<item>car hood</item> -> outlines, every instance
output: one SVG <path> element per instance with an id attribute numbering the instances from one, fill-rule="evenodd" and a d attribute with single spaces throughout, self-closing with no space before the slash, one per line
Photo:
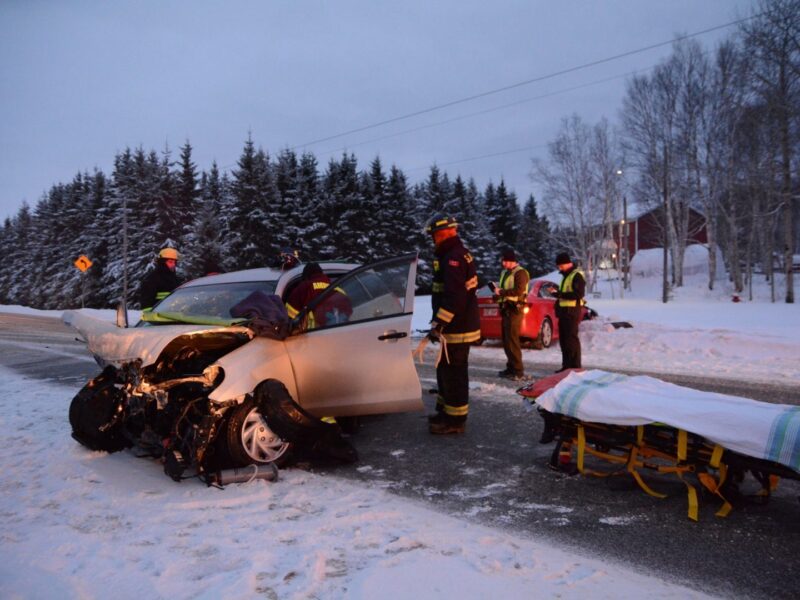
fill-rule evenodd
<path id="1" fill-rule="evenodd" d="M 83 310 L 65 311 L 62 315 L 62 321 L 77 331 L 87 344 L 88 349 L 103 365 L 110 364 L 117 366 L 136 360 L 142 360 L 142 367 L 154 363 L 167 345 L 178 336 L 205 335 L 224 332 L 243 333 L 252 338 L 254 334 L 248 328 L 239 326 L 225 327 L 215 327 L 179 324 L 180 325 L 164 325 L 149 327 L 121 328 L 110 322 L 99 318 Z"/>

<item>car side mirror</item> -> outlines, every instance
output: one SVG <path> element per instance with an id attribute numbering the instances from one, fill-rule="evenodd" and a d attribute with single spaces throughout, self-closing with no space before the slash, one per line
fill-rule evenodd
<path id="1" fill-rule="evenodd" d="M 126 306 L 124 301 L 120 301 L 118 305 L 117 305 L 115 322 L 117 327 L 122 328 L 128 328 L 128 315 Z"/>

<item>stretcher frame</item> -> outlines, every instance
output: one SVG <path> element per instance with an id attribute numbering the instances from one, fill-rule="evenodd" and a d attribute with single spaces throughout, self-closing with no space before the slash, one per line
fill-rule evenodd
<path id="1" fill-rule="evenodd" d="M 597 477 L 606 477 L 629 474 L 644 492 L 653 497 L 662 499 L 668 496 L 654 489 L 641 477 L 644 472 L 662 475 L 675 475 L 687 489 L 688 517 L 695 522 L 699 516 L 699 492 L 704 490 L 721 500 L 721 506 L 716 512 L 716 517 L 726 517 L 741 498 L 738 486 L 749 471 L 761 486 L 755 497 L 766 503 L 782 478 L 800 481 L 800 473 L 780 463 L 753 457 L 729 450 L 696 434 L 661 423 L 638 425 L 617 425 L 584 421 L 536 406 L 545 423 L 545 437 L 555 442 L 549 465 L 555 470 Z M 557 384 L 565 375 L 558 375 L 520 388 L 517 393 L 533 404 L 538 396 Z M 599 469 L 597 463 L 609 463 L 612 468 Z"/>

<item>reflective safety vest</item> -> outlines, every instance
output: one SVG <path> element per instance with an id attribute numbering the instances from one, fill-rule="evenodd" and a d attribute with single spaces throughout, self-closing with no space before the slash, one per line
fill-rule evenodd
<path id="1" fill-rule="evenodd" d="M 511 270 L 503 270 L 501 274 L 499 285 L 501 289 L 508 290 L 514 289 L 516 285 L 516 274 L 520 272 L 525 272 L 528 277 L 528 282 L 525 287 L 524 293 L 520 296 L 515 296 L 509 295 L 500 297 L 497 303 L 501 305 L 505 302 L 512 304 L 521 304 L 525 303 L 527 296 L 530 281 L 530 277 L 526 269 L 520 265 L 518 265 Z"/>
<path id="2" fill-rule="evenodd" d="M 576 275 L 579 274 L 584 277 L 583 273 L 578 269 L 573 269 L 562 281 L 559 290 L 562 293 L 569 293 L 573 292 L 573 281 Z M 573 307 L 585 305 L 585 301 L 583 298 L 579 300 L 571 299 L 562 299 L 564 298 L 558 300 L 558 305 L 562 307 Z"/>

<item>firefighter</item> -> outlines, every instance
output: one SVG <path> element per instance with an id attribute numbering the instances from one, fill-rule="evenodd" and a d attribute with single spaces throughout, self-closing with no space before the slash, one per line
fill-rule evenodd
<path id="1" fill-rule="evenodd" d="M 582 320 L 586 282 L 583 274 L 573 263 L 568 254 L 561 252 L 556 258 L 556 264 L 563 278 L 559 288 L 555 310 L 558 321 L 559 340 L 562 353 L 562 367 L 557 372 L 572 368 L 581 368 L 581 347 L 578 334 L 580 321 Z"/>
<path id="2" fill-rule="evenodd" d="M 302 274 L 302 280 L 291 292 L 286 302 L 286 306 L 289 317 L 293 319 L 318 296 L 331 285 L 329 277 L 325 275 L 320 265 L 314 261 L 305 265 Z M 347 321 L 352 314 L 352 304 L 343 289 L 336 287 L 335 293 L 314 308 L 307 316 L 307 330 Z"/>
<path id="3" fill-rule="evenodd" d="M 300 264 L 299 255 L 299 251 L 288 247 L 283 247 L 280 251 L 278 259 L 278 262 L 280 270 L 285 271 L 289 270 Z"/>
<path id="4" fill-rule="evenodd" d="M 501 261 L 503 269 L 500 276 L 499 284 L 492 282 L 490 286 L 494 295 L 493 300 L 499 304 L 502 320 L 502 341 L 507 360 L 506 368 L 497 375 L 517 382 L 524 379 L 524 368 L 522 360 L 520 337 L 520 331 L 524 315 L 523 310 L 526 303 L 530 276 L 527 270 L 519 264 L 513 249 L 507 249 L 502 254 Z"/>
<path id="5" fill-rule="evenodd" d="M 155 304 L 169 295 L 181 283 L 176 273 L 176 269 L 179 258 L 179 254 L 177 250 L 169 246 L 160 250 L 156 260 L 156 267 L 145 276 L 140 288 L 140 305 L 142 311 L 150 311 Z"/>
<path id="6" fill-rule="evenodd" d="M 432 236 L 434 246 L 431 331 L 427 334 L 430 338 L 441 343 L 442 347 L 436 370 L 438 389 L 436 413 L 429 417 L 429 431 L 433 434 L 455 434 L 464 433 L 468 414 L 468 360 L 470 345 L 480 338 L 480 325 L 476 293 L 478 282 L 474 260 L 458 236 L 456 219 L 437 215 L 430 220 L 425 231 Z"/>

